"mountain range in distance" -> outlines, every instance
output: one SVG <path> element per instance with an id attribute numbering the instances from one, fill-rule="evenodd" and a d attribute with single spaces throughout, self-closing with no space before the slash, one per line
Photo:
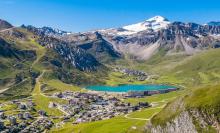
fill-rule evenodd
<path id="1" fill-rule="evenodd" d="M 53 119 L 58 117 L 66 119 L 60 111 L 61 105 L 66 103 L 62 99 L 54 98 L 55 93 L 60 94 L 59 92 L 72 91 L 86 96 L 91 93 L 84 88 L 91 85 L 100 85 L 115 86 L 123 84 L 171 84 L 182 89 L 175 92 L 152 96 L 139 98 L 124 98 L 124 103 L 140 104 L 140 102 L 152 102 L 150 109 L 144 109 L 122 117 L 117 117 L 82 124 L 87 128 L 82 128 L 81 125 L 64 125 L 56 129 L 58 132 L 62 130 L 72 131 L 72 129 L 81 132 L 87 132 L 91 128 L 96 128 L 101 130 L 114 130 L 108 125 L 118 128 L 116 131 L 126 130 L 139 132 L 139 123 L 143 126 L 140 130 L 144 132 L 150 132 L 154 133 L 163 132 L 200 132 L 219 131 L 219 103 L 220 53 L 220 22 L 210 22 L 203 25 L 195 23 L 171 22 L 165 18 L 160 16 L 156 16 L 141 22 L 121 27 L 97 30 L 77 33 L 69 32 L 49 27 L 38 28 L 30 25 L 24 25 L 16 27 L 4 20 L 0 20 L 0 100 L 5 102 L 17 100 L 23 100 L 22 102 L 29 100 L 35 103 L 35 113 L 32 109 L 30 112 L 36 115 L 36 110 L 45 110 L 49 115 L 44 118 Z M 53 121 L 56 125 L 62 123 L 64 119 Z M 102 94 L 108 96 L 118 96 L 113 94 Z M 146 115 L 153 114 L 148 118 Z"/>
<path id="2" fill-rule="evenodd" d="M 21 28 L 24 28 L 42 37 L 43 38 L 38 40 L 44 45 L 49 45 L 46 47 L 54 48 L 58 51 L 61 56 L 63 52 L 65 53 L 65 60 L 68 60 L 74 66 L 81 69 L 90 70 L 95 69 L 96 65 L 105 62 L 110 62 L 113 60 L 120 58 L 131 57 L 137 60 L 147 60 L 157 53 L 164 50 L 167 55 L 178 54 L 184 54 L 191 55 L 197 52 L 208 49 L 212 48 L 216 48 L 220 47 L 220 41 L 219 43 L 220 35 L 220 27 L 218 22 L 211 22 L 207 24 L 203 25 L 198 24 L 194 23 L 172 22 L 165 18 L 160 16 L 156 16 L 154 17 L 139 23 L 126 26 L 119 28 L 114 28 L 101 30 L 91 31 L 80 33 L 73 33 L 51 28 L 49 27 L 37 28 L 32 26 L 28 26 L 22 25 Z M 76 49 L 90 55 L 92 60 L 100 63 L 87 63 L 82 67 L 76 57 L 80 56 L 73 56 L 70 52 L 66 51 L 66 47 L 70 47 L 71 46 L 70 50 Z M 1 20 L 0 25 L 2 30 L 13 27 L 12 25 L 5 21 Z M 59 42 L 65 43 L 65 52 L 61 49 L 59 44 L 53 44 Z M 59 45 L 59 48 L 55 47 Z"/>

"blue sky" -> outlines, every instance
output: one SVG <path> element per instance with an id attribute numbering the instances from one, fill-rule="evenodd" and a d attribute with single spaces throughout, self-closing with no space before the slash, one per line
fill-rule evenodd
<path id="1" fill-rule="evenodd" d="M 103 28 L 118 27 L 129 24 L 132 24 L 149 18 L 154 16 L 159 15 L 163 16 L 167 18 L 171 21 L 178 21 L 191 22 L 204 23 L 208 22 L 212 20 L 216 21 L 220 21 L 220 0 L 210 0 L 206 1 L 200 0 L 0 0 L 0 18 L 4 19 L 17 26 L 24 24 L 28 24 L 33 25 L 38 27 L 47 26 L 75 32 L 84 31 Z"/>

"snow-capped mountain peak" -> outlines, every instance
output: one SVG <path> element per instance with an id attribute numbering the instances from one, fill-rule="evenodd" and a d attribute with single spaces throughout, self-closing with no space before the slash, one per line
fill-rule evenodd
<path id="1" fill-rule="evenodd" d="M 122 27 L 126 31 L 118 32 L 119 35 L 128 35 L 135 34 L 135 33 L 147 30 L 151 30 L 155 31 L 166 28 L 170 23 L 166 18 L 160 16 L 156 16 L 154 17 L 149 19 L 142 22 L 130 25 L 129 25 Z"/>
<path id="2" fill-rule="evenodd" d="M 158 22 L 169 21 L 169 20 L 161 16 L 157 16 L 153 17 L 145 21 L 152 22 L 150 21 Z"/>

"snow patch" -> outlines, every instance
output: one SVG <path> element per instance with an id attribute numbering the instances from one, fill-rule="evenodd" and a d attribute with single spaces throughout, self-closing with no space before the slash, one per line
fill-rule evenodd
<path id="1" fill-rule="evenodd" d="M 160 16 L 156 16 L 154 17 L 149 19 L 144 21 L 145 22 L 142 22 L 126 26 L 122 27 L 122 28 L 126 30 L 124 31 L 118 32 L 118 35 L 129 35 L 137 33 L 142 31 L 149 30 L 157 31 L 163 29 L 167 28 L 170 23 L 166 18 Z"/>

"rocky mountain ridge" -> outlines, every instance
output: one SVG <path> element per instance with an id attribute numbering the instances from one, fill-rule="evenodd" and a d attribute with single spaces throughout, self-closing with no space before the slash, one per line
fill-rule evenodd
<path id="1" fill-rule="evenodd" d="M 101 31 L 102 35 L 104 36 L 113 44 L 115 49 L 121 53 L 125 54 L 127 53 L 137 58 L 137 59 L 146 60 L 150 58 L 162 49 L 166 51 L 166 54 L 188 54 L 190 55 L 202 50 L 212 48 L 218 48 L 220 44 L 220 26 L 205 25 L 201 25 L 194 23 L 190 23 L 174 22 L 169 24 L 166 28 L 162 28 L 157 30 L 146 30 L 138 32 L 134 34 L 128 35 L 117 35 L 114 30 Z"/>
<path id="2" fill-rule="evenodd" d="M 126 26 L 119 28 L 115 28 L 93 31 L 86 32 L 82 33 L 68 33 L 62 34 L 51 32 L 49 33 L 45 30 L 35 28 L 41 34 L 52 36 L 58 39 L 76 46 L 83 49 L 94 56 L 97 60 L 101 60 L 101 62 L 110 62 L 113 61 L 112 59 L 122 58 L 128 55 L 135 59 L 140 60 L 147 60 L 162 50 L 166 51 L 165 55 L 180 54 L 184 54 L 191 55 L 197 52 L 208 49 L 212 48 L 216 48 L 220 47 L 220 26 L 211 24 L 203 25 L 198 24 L 194 23 L 172 22 L 165 18 L 160 16 L 156 16 L 146 20 L 146 21 L 131 25 Z M 102 58 L 106 59 L 103 61 Z"/>
<path id="3" fill-rule="evenodd" d="M 69 62 L 74 66 L 82 70 L 95 70 L 95 68 L 101 64 L 109 63 L 113 62 L 118 59 L 122 59 L 126 57 L 138 60 L 147 60 L 158 53 L 162 50 L 165 51 L 163 55 L 168 55 L 183 54 L 190 55 L 207 49 L 220 47 L 220 26 L 212 25 L 202 25 L 194 23 L 173 22 L 169 22 L 166 18 L 160 16 L 156 16 L 147 20 L 143 22 L 131 25 L 125 26 L 121 28 L 115 28 L 103 30 L 92 31 L 81 33 L 71 33 L 47 27 L 39 28 L 31 26 L 26 26 L 22 25 L 21 27 L 41 37 L 38 40 L 40 44 L 49 48 L 55 49 L 65 60 Z M 123 32 L 132 32 L 132 34 L 120 34 Z M 8 26 L 10 27 L 10 23 Z"/>
<path id="4" fill-rule="evenodd" d="M 13 26 L 11 24 L 4 20 L 0 19 L 0 30 L 9 29 L 7 28 L 12 28 Z"/>
<path id="5" fill-rule="evenodd" d="M 92 71 L 96 70 L 97 67 L 101 65 L 92 55 L 88 53 L 84 50 L 79 47 L 78 47 L 60 39 L 56 38 L 57 33 L 53 35 L 51 34 L 53 33 L 48 33 L 47 30 L 44 30 L 30 26 L 24 27 L 26 26 L 22 26 L 22 28 L 24 28 L 33 33 L 39 36 L 39 37 L 37 40 L 39 44 L 49 49 L 52 49 L 56 51 L 63 59 L 71 64 L 78 69 L 84 71 Z M 54 30 L 53 32 L 55 32 Z"/>

